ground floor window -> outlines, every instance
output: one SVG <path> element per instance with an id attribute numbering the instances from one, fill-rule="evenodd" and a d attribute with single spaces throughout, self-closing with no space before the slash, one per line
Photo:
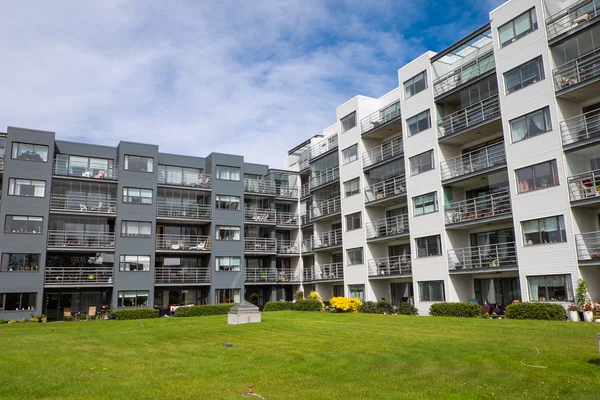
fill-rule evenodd
<path id="1" fill-rule="evenodd" d="M 21 311 L 36 310 L 36 305 L 37 293 L 0 293 L 0 311 Z"/>
<path id="2" fill-rule="evenodd" d="M 497 306 L 503 309 L 515 300 L 521 300 L 519 278 L 513 278 L 480 279 L 474 279 L 475 296 L 478 304 L 483 305 L 487 302 L 491 306 Z"/>
<path id="3" fill-rule="evenodd" d="M 215 289 L 215 304 L 230 303 L 240 303 L 240 289 Z"/>
<path id="4" fill-rule="evenodd" d="M 349 297 L 352 298 L 357 298 L 362 301 L 364 301 L 364 299 L 365 285 L 350 285 L 348 286 L 349 292 Z"/>
<path id="5" fill-rule="evenodd" d="M 342 285 L 334 285 L 333 288 L 333 297 L 343 297 L 344 295 L 344 286 Z"/>
<path id="6" fill-rule="evenodd" d="M 531 276 L 527 277 L 530 299 L 530 301 L 547 301 L 551 302 L 556 301 L 569 302 L 573 302 L 573 289 L 572 287 L 571 274 L 565 275 Z"/>
<path id="7" fill-rule="evenodd" d="M 444 281 L 418 281 L 419 287 L 420 301 L 445 301 Z"/>
<path id="8" fill-rule="evenodd" d="M 409 302 L 414 303 L 414 295 L 413 286 L 412 282 L 399 282 L 397 283 L 391 283 L 391 290 L 392 302 L 396 307 L 402 302 Z"/>
<path id="9" fill-rule="evenodd" d="M 119 291 L 118 296 L 118 307 L 147 307 L 148 303 L 149 291 Z"/>

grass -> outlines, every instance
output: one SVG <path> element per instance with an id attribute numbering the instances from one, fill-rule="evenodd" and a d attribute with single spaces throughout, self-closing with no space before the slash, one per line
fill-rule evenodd
<path id="1" fill-rule="evenodd" d="M 285 311 L 263 313 L 263 323 L 237 326 L 226 326 L 226 316 L 127 321 L 78 322 L 0 325 L 0 398 L 93 399 L 239 399 L 249 385 L 267 399 L 519 399 L 523 398 L 578 399 L 600 399 L 600 371 L 596 333 L 600 331 L 600 324 L 559 322 L 432 318 L 359 314 L 332 314 Z M 526 363 L 549 368 L 534 368 L 521 365 L 522 358 Z M 226 341 L 233 344 L 230 348 L 222 346 Z M 541 354 L 536 358 L 534 345 Z"/>

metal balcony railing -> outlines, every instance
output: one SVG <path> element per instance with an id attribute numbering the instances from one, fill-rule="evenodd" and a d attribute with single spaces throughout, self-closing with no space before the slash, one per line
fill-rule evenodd
<path id="1" fill-rule="evenodd" d="M 160 234 L 156 234 L 156 250 L 197 251 L 211 251 L 211 240 L 210 236 L 188 235 Z"/>
<path id="2" fill-rule="evenodd" d="M 4 158 L 0 157 L 0 170 L 1 172 L 4 168 Z"/>
<path id="3" fill-rule="evenodd" d="M 289 240 L 284 240 L 282 239 L 277 241 L 277 254 L 300 254 L 300 246 L 299 246 L 297 241 Z"/>
<path id="4" fill-rule="evenodd" d="M 302 278 L 303 282 L 312 282 L 314 279 L 314 266 L 307 266 L 303 268 L 302 274 Z"/>
<path id="5" fill-rule="evenodd" d="M 310 151 L 309 150 L 302 154 L 302 155 L 299 161 L 298 162 L 299 167 L 299 171 L 303 171 L 309 168 L 310 165 L 309 160 L 309 153 Z"/>
<path id="6" fill-rule="evenodd" d="M 374 221 L 366 223 L 366 231 L 367 239 L 372 239 L 382 237 L 399 235 L 400 234 L 406 234 L 409 232 L 408 219 L 408 214 L 404 214 Z"/>
<path id="7" fill-rule="evenodd" d="M 96 248 L 100 249 L 113 248 L 115 247 L 115 234 L 110 232 L 87 232 L 60 230 L 49 230 L 47 246 L 50 248 Z"/>
<path id="8" fill-rule="evenodd" d="M 274 283 L 293 282 L 300 282 L 300 273 L 291 268 L 247 268 L 246 271 L 246 282 L 270 282 Z"/>
<path id="9" fill-rule="evenodd" d="M 244 178 L 244 191 L 248 193 L 271 194 L 276 194 L 275 185 L 275 181 Z"/>
<path id="10" fill-rule="evenodd" d="M 406 194 L 405 176 L 397 176 L 375 184 L 365 187 L 365 201 L 368 202 L 379 200 L 396 196 Z"/>
<path id="11" fill-rule="evenodd" d="M 506 165 L 506 159 L 504 143 L 497 143 L 484 148 L 478 149 L 447 160 L 440 163 L 442 181 L 443 180 L 451 179 L 469 175 L 495 166 Z"/>
<path id="12" fill-rule="evenodd" d="M 309 182 L 309 188 L 312 189 L 331 182 L 334 181 L 339 180 L 339 166 L 334 166 L 315 173 L 311 178 Z"/>
<path id="13" fill-rule="evenodd" d="M 276 226 L 298 227 L 299 223 L 299 218 L 297 214 L 296 213 L 284 212 L 277 212 L 276 215 Z"/>
<path id="14" fill-rule="evenodd" d="M 312 236 L 312 250 L 338 246 L 342 246 L 342 229 L 335 230 L 324 232 Z"/>
<path id="15" fill-rule="evenodd" d="M 311 160 L 338 147 L 338 138 L 337 134 L 335 134 L 326 138 L 315 144 L 310 148 L 309 153 L 309 160 Z"/>
<path id="16" fill-rule="evenodd" d="M 112 285 L 113 281 L 113 266 L 70 266 L 68 267 L 46 267 L 44 283 L 49 286 L 56 285 L 75 285 L 79 286 L 92 285 Z"/>
<path id="17" fill-rule="evenodd" d="M 312 281 L 327 280 L 343 280 L 344 276 L 343 263 L 333 263 L 329 264 L 316 265 L 311 267 L 312 271 Z"/>
<path id="18" fill-rule="evenodd" d="M 568 145 L 586 140 L 592 138 L 600 138 L 600 114 L 597 109 L 568 119 L 560 123 L 560 127 L 563 145 Z"/>
<path id="19" fill-rule="evenodd" d="M 479 126 L 486 122 L 490 122 L 499 119 L 501 115 L 499 100 L 499 96 L 495 95 L 479 102 L 448 115 L 438 121 L 438 134 L 440 138 L 453 135 L 470 129 L 475 126 Z"/>
<path id="20" fill-rule="evenodd" d="M 54 175 L 67 176 L 82 178 L 113 180 L 117 180 L 118 176 L 118 167 L 114 165 L 88 163 L 82 164 L 84 163 L 71 162 L 67 160 L 62 160 L 54 159 Z"/>
<path id="21" fill-rule="evenodd" d="M 108 198 L 99 199 L 98 197 L 93 196 L 64 195 L 56 194 L 51 194 L 50 199 L 50 209 L 54 211 L 70 211 L 80 213 L 97 213 L 116 214 L 116 199 Z"/>
<path id="22" fill-rule="evenodd" d="M 334 214 L 341 212 L 341 201 L 340 197 L 334 197 L 336 198 L 329 199 L 321 202 L 311 207 L 310 212 L 310 219 L 311 221 L 318 218 Z"/>
<path id="23" fill-rule="evenodd" d="M 210 189 L 212 186 L 212 179 L 211 175 L 194 173 L 183 173 L 171 172 L 165 173 L 159 171 L 158 178 L 158 183 L 163 185 L 167 185 L 188 187 L 204 189 Z"/>
<path id="24" fill-rule="evenodd" d="M 586 82 L 600 77 L 600 50 L 596 50 L 596 52 L 579 58 L 559 67 L 554 70 L 554 76 L 555 88 L 557 92 L 561 90 L 566 89 L 571 86 Z"/>
<path id="25" fill-rule="evenodd" d="M 377 164 L 377 163 L 392 159 L 397 156 L 403 154 L 403 144 L 401 138 L 396 138 L 390 141 L 385 142 L 378 146 L 374 148 L 363 153 L 362 157 L 363 159 L 363 167 L 365 168 Z"/>
<path id="26" fill-rule="evenodd" d="M 361 127 L 361 135 L 367 132 L 375 129 L 382 125 L 401 117 L 400 103 L 399 101 L 387 106 L 371 114 L 366 117 L 361 119 L 360 123 Z"/>
<path id="27" fill-rule="evenodd" d="M 276 224 L 276 210 L 274 209 L 249 208 L 246 208 L 244 212 L 244 221 L 246 222 L 260 224 Z"/>
<path id="28" fill-rule="evenodd" d="M 301 193 L 301 198 L 308 196 L 310 194 L 310 190 L 309 183 L 306 183 L 301 186 L 300 195 Z"/>
<path id="29" fill-rule="evenodd" d="M 600 15 L 600 0 L 582 0 L 567 8 L 551 16 L 546 19 L 546 24 L 548 39 L 550 40 L 559 36 L 579 26 L 584 25 Z"/>
<path id="30" fill-rule="evenodd" d="M 368 273 L 370 277 L 389 276 L 395 276 L 408 275 L 412 274 L 411 259 L 410 254 L 402 256 L 383 257 L 368 260 Z"/>
<path id="31" fill-rule="evenodd" d="M 155 268 L 155 284 L 193 284 L 210 283 L 210 267 L 206 266 L 197 267 L 195 268 L 179 266 L 160 266 Z"/>
<path id="32" fill-rule="evenodd" d="M 211 216 L 211 205 L 209 204 L 182 203 L 161 201 L 157 201 L 157 217 L 176 218 L 202 220 L 210 220 Z"/>
<path id="33" fill-rule="evenodd" d="M 276 196 L 281 198 L 298 199 L 298 194 L 299 192 L 297 188 L 287 187 L 289 186 L 276 185 Z"/>
<path id="34" fill-rule="evenodd" d="M 302 253 L 308 253 L 312 252 L 313 245 L 313 241 L 312 236 L 311 238 L 305 239 L 302 241 L 301 246 Z"/>
<path id="35" fill-rule="evenodd" d="M 310 215 L 307 213 L 303 213 L 305 214 L 301 214 L 300 217 L 301 225 L 305 225 L 311 223 Z"/>
<path id="36" fill-rule="evenodd" d="M 445 219 L 447 224 L 471 221 L 492 217 L 500 216 L 502 215 L 507 216 L 511 214 L 512 210 L 510 196 L 510 191 L 504 191 L 476 198 L 454 202 L 450 204 L 445 210 Z"/>
<path id="37" fill-rule="evenodd" d="M 577 250 L 578 260 L 581 261 L 593 261 L 600 262 L 600 230 L 595 232 L 590 232 L 578 234 L 575 235 L 575 241 Z"/>
<path id="38" fill-rule="evenodd" d="M 473 60 L 462 64 L 457 68 L 435 79 L 433 83 L 435 96 L 439 96 L 456 88 L 494 69 L 495 67 L 495 62 L 493 52 L 493 44 L 490 42 L 477 51 L 482 54 Z"/>
<path id="39" fill-rule="evenodd" d="M 595 170 L 569 177 L 568 180 L 570 199 L 571 201 L 575 201 L 593 198 L 598 198 L 600 201 L 600 170 Z"/>
<path id="40" fill-rule="evenodd" d="M 265 238 L 245 237 L 245 252 L 254 253 L 276 253 L 277 249 L 277 242 L 275 238 Z"/>
<path id="41" fill-rule="evenodd" d="M 448 250 L 448 260 L 450 270 L 492 269 L 499 268 L 506 268 L 517 267 L 518 264 L 517 259 L 515 242 L 502 243 L 454 249 Z"/>

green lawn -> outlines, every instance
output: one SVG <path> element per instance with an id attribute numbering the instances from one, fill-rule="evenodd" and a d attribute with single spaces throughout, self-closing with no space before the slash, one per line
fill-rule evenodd
<path id="1" fill-rule="evenodd" d="M 586 323 L 435 318 L 357 314 L 286 312 L 263 313 L 263 323 L 228 327 L 225 316 L 127 321 L 78 322 L 0 325 L 0 399 L 33 398 L 110 399 L 239 399 L 249 384 L 266 399 L 462 399 L 499 398 L 600 399 L 600 371 L 596 333 L 600 331 L 600 324 Z M 523 366 L 519 361 L 525 358 L 525 363 L 549 367 L 545 369 Z M 540 357 L 532 358 L 536 353 L 533 344 L 539 348 Z M 232 342 L 233 348 L 223 347 L 224 342 Z"/>

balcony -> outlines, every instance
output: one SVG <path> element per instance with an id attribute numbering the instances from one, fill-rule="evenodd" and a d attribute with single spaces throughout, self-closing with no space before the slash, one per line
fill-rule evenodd
<path id="1" fill-rule="evenodd" d="M 49 287 L 74 286 L 80 287 L 85 286 L 113 286 L 113 266 L 73 266 L 71 267 L 45 267 L 44 286 Z"/>
<path id="2" fill-rule="evenodd" d="M 600 51 L 596 51 L 559 67 L 554 70 L 554 79 L 556 96 L 575 102 L 581 102 L 596 97 L 600 89 Z"/>
<path id="3" fill-rule="evenodd" d="M 368 274 L 370 279 L 376 279 L 380 278 L 382 279 L 396 277 L 408 277 L 412 276 L 411 258 L 409 254 L 404 256 L 384 257 L 368 260 Z"/>
<path id="4" fill-rule="evenodd" d="M 158 184 L 161 185 L 177 186 L 189 188 L 204 189 L 209 190 L 212 186 L 212 179 L 211 175 L 194 173 L 187 173 L 175 172 L 161 173 L 159 170 L 158 180 Z"/>
<path id="5" fill-rule="evenodd" d="M 311 222 L 315 220 L 329 216 L 335 215 L 341 212 L 341 204 L 340 197 L 336 197 L 321 202 L 315 205 L 310 208 L 310 220 Z"/>
<path id="6" fill-rule="evenodd" d="M 575 240 L 577 252 L 578 260 L 581 264 L 588 265 L 596 265 L 600 264 L 600 231 L 590 232 L 578 234 L 575 235 Z"/>
<path id="7" fill-rule="evenodd" d="M 364 152 L 362 156 L 363 162 L 363 170 L 395 159 L 403 155 L 403 144 L 401 138 L 396 138 L 392 140 L 384 143 L 368 151 Z"/>
<path id="8" fill-rule="evenodd" d="M 181 221 L 181 220 L 206 221 L 210 221 L 211 217 L 211 204 L 184 203 L 160 201 L 157 201 L 157 218 L 162 219 L 167 219 Z"/>
<path id="9" fill-rule="evenodd" d="M 106 198 L 99 200 L 98 197 L 90 196 L 64 195 L 55 194 L 50 195 L 50 210 L 57 212 L 68 212 L 90 214 L 116 215 L 116 199 L 108 199 Z"/>
<path id="10" fill-rule="evenodd" d="M 313 160 L 334 150 L 338 148 L 338 138 L 337 134 L 325 138 L 314 145 L 309 149 L 309 160 Z"/>
<path id="11" fill-rule="evenodd" d="M 374 137 L 381 138 L 387 136 L 390 130 L 394 133 L 400 132 L 402 129 L 402 122 L 401 118 L 400 101 L 388 105 L 360 120 L 361 132 L 363 137 L 368 135 Z"/>
<path id="12" fill-rule="evenodd" d="M 93 164 L 86 163 L 86 165 L 66 160 L 54 160 L 54 168 L 53 173 L 57 176 L 64 176 L 88 179 L 117 181 L 118 177 L 118 166 L 103 164 Z"/>
<path id="13" fill-rule="evenodd" d="M 310 195 L 310 192 L 309 183 L 306 183 L 302 185 L 300 191 L 300 197 L 303 198 L 304 198 Z"/>
<path id="14" fill-rule="evenodd" d="M 246 268 L 246 283 L 292 283 L 300 281 L 300 274 L 290 268 L 275 269 L 271 268 Z"/>
<path id="15" fill-rule="evenodd" d="M 546 24 L 548 40 L 551 44 L 567 36 L 572 33 L 577 32 L 584 29 L 594 21 L 600 14 L 600 1 L 596 0 L 582 0 L 567 8 L 547 18 Z"/>
<path id="16" fill-rule="evenodd" d="M 277 250 L 277 242 L 275 238 L 267 238 L 245 237 L 245 252 L 255 254 L 276 254 Z"/>
<path id="17" fill-rule="evenodd" d="M 301 214 L 300 217 L 301 224 L 302 226 L 307 225 L 311 223 L 310 215 L 307 213 L 303 213 L 305 214 Z"/>
<path id="18" fill-rule="evenodd" d="M 311 247 L 313 251 L 332 248 L 341 247 L 342 245 L 342 229 L 333 230 L 325 232 L 318 234 L 312 235 L 312 247 Z"/>
<path id="19" fill-rule="evenodd" d="M 339 182 L 339 166 L 334 166 L 315 173 L 311 178 L 309 182 L 309 186 L 310 190 L 314 189 L 332 182 Z"/>
<path id="20" fill-rule="evenodd" d="M 503 142 L 478 149 L 447 160 L 440 163 L 442 182 L 447 183 L 454 182 L 484 173 L 488 173 L 496 170 L 506 168 L 506 158 L 504 144 Z"/>
<path id="21" fill-rule="evenodd" d="M 387 204 L 386 200 L 390 200 L 402 196 L 406 195 L 406 191 L 405 176 L 397 176 L 375 184 L 365 187 L 364 191 L 365 193 L 365 203 L 381 203 L 382 205 Z"/>
<path id="22" fill-rule="evenodd" d="M 195 253 L 202 252 L 210 252 L 211 248 L 211 240 L 210 236 L 186 235 L 158 234 L 156 236 L 156 251 L 175 252 L 191 252 Z"/>
<path id="23" fill-rule="evenodd" d="M 600 142 L 600 114 L 597 109 L 568 119 L 560 123 L 560 127 L 563 146 L 565 150 L 570 150 L 582 147 L 591 144 L 595 144 Z"/>
<path id="24" fill-rule="evenodd" d="M 600 170 L 595 170 L 572 176 L 568 178 L 569 192 L 571 203 L 578 203 L 573 205 L 581 205 L 594 204 L 600 202 Z"/>
<path id="25" fill-rule="evenodd" d="M 275 181 L 244 178 L 244 192 L 251 194 L 272 195 L 276 195 L 275 186 Z"/>
<path id="26" fill-rule="evenodd" d="M 449 268 L 451 272 L 460 273 L 487 273 L 491 271 L 504 270 L 517 270 L 518 266 L 515 241 L 507 243 L 502 243 L 448 250 L 448 256 Z"/>
<path id="27" fill-rule="evenodd" d="M 302 253 L 312 253 L 313 243 L 313 241 L 312 236 L 311 238 L 305 239 L 301 242 L 301 249 Z"/>
<path id="28" fill-rule="evenodd" d="M 394 238 L 403 235 L 409 235 L 408 215 L 406 214 L 373 221 L 366 224 L 366 230 L 367 240 Z"/>
<path id="29" fill-rule="evenodd" d="M 451 203 L 445 210 L 445 221 L 447 225 L 463 226 L 476 224 L 483 219 L 487 224 L 491 221 L 508 219 L 512 217 L 512 212 L 510 195 L 510 191 L 506 191 L 467 200 L 464 200 Z"/>
<path id="30" fill-rule="evenodd" d="M 193 268 L 189 267 L 175 266 L 160 266 L 155 268 L 155 281 L 156 285 L 161 285 L 166 286 L 170 285 L 195 284 L 210 284 L 210 267 L 206 266 Z"/>
<path id="31" fill-rule="evenodd" d="M 276 226 L 279 228 L 299 228 L 299 219 L 297 214 L 288 212 L 276 212 Z"/>
<path id="32" fill-rule="evenodd" d="M 310 164 L 309 159 L 309 154 L 310 150 L 308 150 L 300 156 L 300 158 L 298 161 L 299 168 L 299 172 L 301 172 L 309 168 Z"/>
<path id="33" fill-rule="evenodd" d="M 298 194 L 299 192 L 297 188 L 293 188 L 286 186 L 276 185 L 275 190 L 276 188 L 276 197 L 279 199 L 298 201 Z"/>
<path id="34" fill-rule="evenodd" d="M 343 263 L 330 263 L 332 264 L 316 265 L 311 268 L 311 281 L 336 281 L 343 280 L 344 276 Z"/>
<path id="35" fill-rule="evenodd" d="M 64 250 L 76 248 L 77 249 L 88 249 L 92 250 L 97 249 L 99 250 L 114 249 L 115 245 L 115 234 L 111 232 L 84 232 L 60 230 L 49 230 L 47 246 L 49 249 Z"/>
<path id="36" fill-rule="evenodd" d="M 0 157 L 0 171 L 3 171 L 4 167 L 4 158 Z"/>
<path id="37" fill-rule="evenodd" d="M 303 268 L 302 275 L 303 279 L 302 279 L 304 283 L 311 282 L 314 280 L 314 266 L 308 266 Z"/>
<path id="38" fill-rule="evenodd" d="M 476 138 L 476 133 L 494 133 L 502 130 L 501 120 L 501 115 L 498 95 L 495 95 L 479 102 L 448 115 L 438 121 L 438 129 L 439 141 L 446 141 L 450 144 L 460 144 L 467 143 Z M 486 126 L 495 121 L 498 122 L 491 126 Z M 466 136 L 461 138 L 455 137 L 463 134 Z"/>
<path id="39" fill-rule="evenodd" d="M 246 223 L 259 224 L 276 224 L 276 210 L 274 209 L 249 208 L 245 208 L 244 213 L 244 220 Z"/>
<path id="40" fill-rule="evenodd" d="M 299 255 L 300 253 L 300 247 L 297 242 L 298 241 L 288 240 L 277 240 L 277 255 Z"/>
<path id="41" fill-rule="evenodd" d="M 490 34 L 490 41 L 480 47 L 475 47 L 475 51 L 479 53 L 474 57 L 465 62 L 459 61 L 460 65 L 434 80 L 433 84 L 434 88 L 434 95 L 437 100 L 443 96 L 461 88 L 481 77 L 486 76 L 495 70 L 495 63 Z M 453 62 L 450 66 L 451 68 L 454 64 Z"/>

